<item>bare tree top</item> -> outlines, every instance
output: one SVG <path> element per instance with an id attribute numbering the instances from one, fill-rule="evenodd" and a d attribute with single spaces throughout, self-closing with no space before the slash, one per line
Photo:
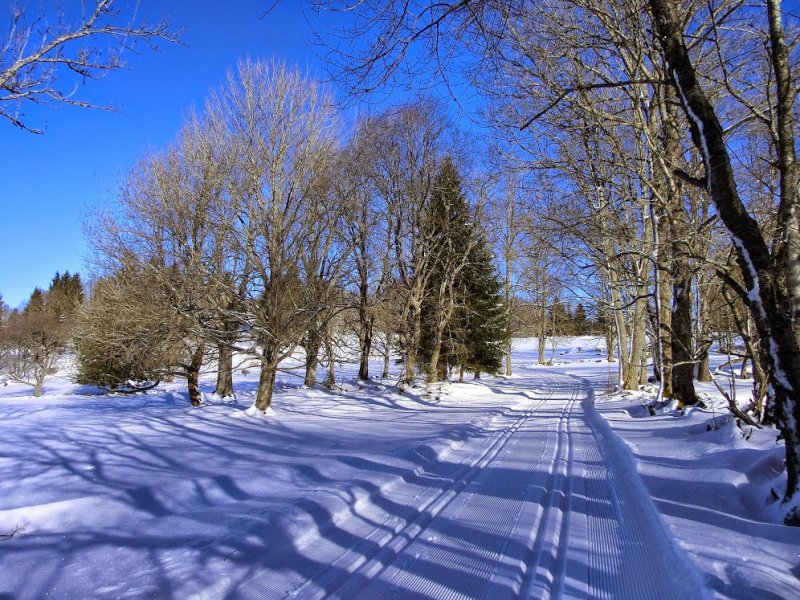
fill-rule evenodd
<path id="1" fill-rule="evenodd" d="M 0 116 L 18 127 L 34 133 L 43 132 L 28 123 L 25 108 L 30 105 L 67 104 L 85 108 L 109 109 L 81 98 L 77 93 L 80 83 L 88 79 L 100 79 L 107 73 L 124 67 L 124 51 L 138 52 L 142 47 L 155 50 L 159 41 L 176 42 L 177 38 L 166 19 L 150 22 L 140 16 L 139 1 L 131 1 L 124 6 L 114 0 L 94 0 L 90 2 L 74 3 L 81 16 L 69 17 L 62 9 L 41 10 L 35 14 L 29 13 L 24 6 L 16 4 L 11 7 L 7 31 L 0 33 Z"/>

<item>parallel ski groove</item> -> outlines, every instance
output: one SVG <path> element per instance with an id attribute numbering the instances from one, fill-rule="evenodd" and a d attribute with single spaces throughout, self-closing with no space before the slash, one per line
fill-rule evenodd
<path id="1" fill-rule="evenodd" d="M 331 561 L 329 567 L 315 576 L 313 581 L 306 581 L 292 591 L 291 595 L 313 598 L 333 596 L 347 598 L 356 596 L 361 590 L 351 589 L 353 581 L 363 579 L 373 580 L 390 567 L 404 549 L 417 539 L 434 518 L 456 499 L 461 491 L 480 474 L 484 467 L 493 461 L 515 433 L 537 408 L 547 401 L 548 396 L 536 399 L 535 403 L 503 428 L 499 435 L 489 437 L 482 447 L 444 474 L 430 474 L 451 481 L 445 488 L 432 488 L 426 492 L 433 493 L 431 497 L 427 497 L 421 502 L 416 497 L 408 512 L 409 520 L 404 519 L 406 515 L 393 515 L 365 536 L 362 542 Z M 338 575 L 336 567 L 341 559 L 342 563 L 350 566 L 347 578 Z M 378 552 L 372 555 L 360 551 L 364 545 L 381 547 Z"/>
<path id="2" fill-rule="evenodd" d="M 595 598 L 656 598 L 684 588 L 671 580 L 667 558 L 648 546 L 646 534 L 656 535 L 662 549 L 670 545 L 665 532 L 652 531 L 651 523 L 637 512 L 635 473 L 619 472 L 620 462 L 607 462 L 603 439 L 581 404 L 588 382 L 557 373 L 537 374 L 537 388 L 531 390 L 529 406 L 496 416 L 484 439 L 473 438 L 448 453 L 446 460 L 439 459 L 416 470 L 413 479 L 397 480 L 351 505 L 349 512 L 319 530 L 317 538 L 297 545 L 297 551 L 318 565 L 314 572 L 270 571 L 278 580 L 268 581 L 258 577 L 237 591 L 236 597 L 365 598 L 473 599 L 590 597 Z"/>
<path id="3" fill-rule="evenodd" d="M 567 433 L 569 414 L 575 399 L 570 399 L 561 409 L 558 418 L 557 438 L 552 459 L 553 466 L 546 486 L 547 494 L 539 524 L 534 533 L 535 537 L 531 548 L 530 557 L 527 562 L 528 568 L 523 586 L 524 597 L 535 598 L 548 598 L 552 592 L 553 572 L 566 540 L 561 536 L 563 513 L 567 499 L 565 492 L 565 479 L 569 479 L 568 475 L 569 461 L 569 442 Z"/>
<path id="4" fill-rule="evenodd" d="M 499 566 L 514 555 L 509 546 L 526 502 L 528 481 L 512 468 L 520 461 L 517 457 L 542 456 L 545 440 L 538 435 L 532 442 L 527 439 L 511 441 L 504 457 L 498 459 L 465 489 L 466 499 L 455 511 L 448 511 L 442 525 L 436 528 L 436 541 L 426 546 L 410 566 L 392 578 L 391 583 L 404 593 L 419 594 L 427 597 L 470 598 L 487 597 L 486 590 Z M 465 574 L 457 592 L 438 585 L 435 579 L 438 566 L 452 564 Z M 474 541 L 458 534 L 461 530 L 479 532 Z M 484 488 L 494 491 L 490 496 L 483 492 Z M 504 468 L 505 462 L 510 462 L 509 468 Z"/>
<path id="5" fill-rule="evenodd" d="M 591 597 L 612 600 L 613 594 L 608 584 L 621 574 L 623 567 L 621 555 L 616 542 L 619 538 L 618 511 L 612 501 L 612 492 L 608 479 L 608 471 L 601 458 L 598 444 L 584 444 L 587 497 L 592 498 L 591 507 L 588 511 L 589 515 L 589 544 L 593 551 L 589 553 L 589 582 Z"/>

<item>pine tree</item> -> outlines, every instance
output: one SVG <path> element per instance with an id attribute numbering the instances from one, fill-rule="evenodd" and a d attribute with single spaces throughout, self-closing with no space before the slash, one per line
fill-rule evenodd
<path id="1" fill-rule="evenodd" d="M 464 297 L 462 302 L 461 321 L 462 338 L 459 342 L 461 348 L 459 366 L 473 371 L 477 379 L 481 372 L 496 374 L 501 368 L 504 355 L 503 343 L 507 332 L 507 312 L 503 301 L 502 286 L 494 267 L 492 254 L 485 236 L 481 232 L 470 253 L 468 265 L 462 275 Z"/>
<path id="2" fill-rule="evenodd" d="M 27 315 L 37 313 L 44 313 L 46 306 L 46 297 L 44 291 L 36 286 L 23 310 L 23 314 Z"/>
<path id="3" fill-rule="evenodd" d="M 422 309 L 423 334 L 420 345 L 418 364 L 428 366 L 428 380 L 443 380 L 451 369 L 472 370 L 477 376 L 482 372 L 493 374 L 500 370 L 503 357 L 503 343 L 507 330 L 507 317 L 502 297 L 502 287 L 494 268 L 492 253 L 484 233 L 476 222 L 474 212 L 461 188 L 461 180 L 454 163 L 448 158 L 443 163 L 436 180 L 431 200 L 428 220 L 434 263 L 426 288 Z M 436 373 L 431 372 L 432 356 L 436 362 Z M 437 325 L 440 330 L 437 350 Z"/>
<path id="4" fill-rule="evenodd" d="M 62 275 L 57 272 L 50 285 L 47 295 L 47 304 L 48 310 L 54 314 L 59 320 L 64 321 L 74 316 L 78 309 L 83 304 L 84 298 L 84 292 L 82 283 L 79 274 L 71 275 L 68 270 Z"/>
<path id="5" fill-rule="evenodd" d="M 431 263 L 421 307 L 422 334 L 416 363 L 425 368 L 429 381 L 444 379 L 452 362 L 448 340 L 454 336 L 449 330 L 456 308 L 455 288 L 468 261 L 464 251 L 472 245 L 473 226 L 471 206 L 462 190 L 460 176 L 454 163 L 450 157 L 446 157 L 437 174 L 426 216 L 426 226 L 424 234 L 429 241 L 427 245 Z"/>
<path id="6" fill-rule="evenodd" d="M 584 335 L 588 333 L 589 329 L 586 313 L 583 304 L 578 303 L 573 316 L 574 330 L 575 335 Z"/>

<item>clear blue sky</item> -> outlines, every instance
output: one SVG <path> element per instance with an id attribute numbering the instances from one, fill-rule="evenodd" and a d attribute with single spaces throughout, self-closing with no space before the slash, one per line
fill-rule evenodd
<path id="1" fill-rule="evenodd" d="M 241 58 L 277 56 L 323 75 L 326 71 L 308 48 L 313 33 L 303 13 L 303 0 L 282 0 L 272 12 L 261 19 L 263 10 L 273 4 L 273 0 L 237 0 L 229 3 L 216 0 L 148 0 L 141 4 L 157 18 L 164 12 L 182 32 L 183 46 L 162 43 L 159 51 L 126 56 L 129 69 L 111 74 L 99 81 L 90 81 L 78 93 L 96 103 L 116 106 L 118 112 L 89 111 L 67 106 L 28 111 L 32 126 L 46 129 L 42 136 L 19 130 L 6 121 L 0 122 L 0 237 L 2 248 L 0 263 L 0 294 L 12 308 L 25 301 L 36 286 L 46 288 L 57 270 L 84 273 L 88 248 L 81 226 L 91 207 L 113 199 L 118 182 L 133 162 L 146 151 L 171 142 L 189 107 L 200 107 L 209 91 L 221 84 L 226 72 Z M 5 24 L 11 1 L 0 0 L 1 23 Z M 50 2 L 17 0 L 33 10 Z"/>

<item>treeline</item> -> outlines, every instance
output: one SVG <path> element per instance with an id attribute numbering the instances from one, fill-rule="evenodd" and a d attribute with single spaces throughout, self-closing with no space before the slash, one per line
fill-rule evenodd
<path id="1" fill-rule="evenodd" d="M 56 273 L 47 290 L 36 288 L 22 310 L 9 310 L 0 297 L 0 377 L 33 386 L 35 396 L 41 395 L 45 378 L 57 371 L 59 360 L 73 342 L 78 322 L 78 314 L 84 302 L 84 289 L 79 274 Z"/>
<path id="2" fill-rule="evenodd" d="M 279 63 L 245 61 L 210 99 L 202 113 L 188 118 L 173 144 L 140 160 L 122 184 L 118 207 L 97 219 L 92 236 L 97 252 L 99 277 L 86 304 L 76 342 L 81 381 L 117 388 L 136 389 L 167 377 L 186 377 L 192 405 L 201 402 L 198 378 L 202 367 L 212 358 L 218 366 L 217 394 L 232 395 L 233 356 L 247 357 L 261 367 L 255 409 L 268 409 L 280 363 L 301 348 L 306 352 L 306 384 L 315 385 L 318 361 L 326 362 L 332 382 L 335 349 L 357 339 L 361 379 L 370 378 L 369 359 L 376 352 L 383 354 L 387 366 L 393 351 L 402 357 L 404 385 L 421 375 L 434 382 L 454 372 L 496 372 L 500 367 L 507 320 L 479 199 L 461 173 L 464 155 L 456 133 L 433 102 L 421 102 L 359 121 L 347 144 L 332 98 L 317 83 Z"/>

